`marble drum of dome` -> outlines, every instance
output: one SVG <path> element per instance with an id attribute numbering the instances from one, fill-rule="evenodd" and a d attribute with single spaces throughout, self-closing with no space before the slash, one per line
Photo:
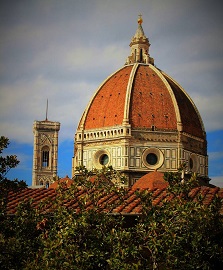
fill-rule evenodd
<path id="1" fill-rule="evenodd" d="M 149 50 L 150 44 L 148 39 L 145 35 L 142 26 L 142 17 L 138 21 L 138 27 L 135 34 L 131 40 L 130 46 L 131 52 L 124 66 L 112 74 L 101 84 L 92 97 L 80 120 L 75 136 L 75 148 L 73 162 L 73 175 L 76 166 L 83 165 L 90 169 L 111 165 L 115 169 L 125 173 L 129 180 L 130 186 L 138 179 L 150 171 L 158 170 L 162 172 L 169 171 L 176 171 L 182 163 L 187 163 L 187 172 L 194 172 L 203 177 L 208 177 L 208 164 L 206 134 L 201 117 L 193 101 L 180 85 L 163 71 L 154 66 L 154 59 L 150 57 Z"/>

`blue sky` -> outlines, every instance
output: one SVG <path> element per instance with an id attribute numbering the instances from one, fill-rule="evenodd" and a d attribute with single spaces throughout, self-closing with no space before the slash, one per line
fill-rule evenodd
<path id="1" fill-rule="evenodd" d="M 223 32 L 222 5 L 220 1 L 185 0 L 106 0 L 40 0 L 36 1 L 32 0 L 14 1 L 0 1 L 0 134 L 9 137 L 11 144 L 5 153 L 17 155 L 20 162 L 18 168 L 11 170 L 7 177 L 25 179 L 30 186 L 32 175 L 33 138 L 32 127 L 34 120 L 45 120 L 46 100 L 49 100 L 48 120 L 58 121 L 62 124 L 59 136 L 59 157 L 58 174 L 61 178 L 67 175 L 71 176 L 71 159 L 73 155 L 73 139 L 78 122 L 86 105 L 96 89 L 105 78 L 123 65 L 130 51 L 129 46 L 130 40 L 136 31 L 138 14 L 142 13 L 144 22 L 143 29 L 151 44 L 150 49 L 150 54 L 155 60 L 155 65 L 171 76 L 184 88 L 194 101 L 202 117 L 207 132 L 209 163 L 209 174 L 212 183 L 223 187 L 223 91 L 222 87 L 223 55 Z"/>

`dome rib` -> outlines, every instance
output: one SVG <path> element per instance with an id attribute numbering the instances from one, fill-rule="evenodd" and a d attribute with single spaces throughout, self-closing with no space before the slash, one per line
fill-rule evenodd
<path id="1" fill-rule="evenodd" d="M 156 68 L 151 65 L 145 64 L 140 63 L 135 73 L 132 87 L 130 105 L 129 109 L 130 119 L 129 121 L 133 129 L 141 128 L 150 130 L 154 127 L 161 130 L 177 130 L 178 128 L 177 124 L 180 120 L 180 115 L 178 111 L 178 107 L 173 103 L 174 96 L 169 85 L 163 76 Z M 178 112 L 178 120 L 176 115 Z"/>
<path id="2" fill-rule="evenodd" d="M 88 104 L 80 120 L 78 127 L 79 130 L 84 129 L 87 115 L 90 108 L 95 98 L 100 90 L 104 85 L 107 81 L 120 71 L 125 68 L 123 67 L 122 67 L 116 71 L 106 78 L 100 85 L 96 90 Z"/>
<path id="3" fill-rule="evenodd" d="M 204 139 L 206 134 L 203 121 L 199 112 L 195 104 L 191 98 L 183 88 L 182 86 L 177 83 L 174 79 L 165 73 L 165 72 L 161 71 L 161 72 L 166 79 L 170 85 L 176 99 L 179 109 L 182 121 L 182 125 L 183 129 L 182 131 L 184 131 L 197 137 Z"/>
<path id="4" fill-rule="evenodd" d="M 172 89 L 170 85 L 166 79 L 163 75 L 162 72 L 158 71 L 160 70 L 154 67 L 155 66 L 150 65 L 150 68 L 156 72 L 156 73 L 163 82 L 165 85 L 167 89 L 168 90 L 173 103 L 175 111 L 177 123 L 177 130 L 180 131 L 182 130 L 182 126 L 181 117 L 178 105 L 177 106 L 177 102 L 174 94 Z"/>
<path id="5" fill-rule="evenodd" d="M 123 125 L 129 124 L 129 111 L 130 107 L 131 93 L 133 85 L 133 83 L 137 69 L 138 69 L 139 64 L 134 64 L 129 78 L 126 94 L 125 101 L 124 116 L 123 121 Z"/>
<path id="6" fill-rule="evenodd" d="M 106 127 L 118 125 L 122 125 L 123 120 L 124 116 L 124 108 L 126 91 L 129 78 L 129 73 L 130 75 L 133 66 L 125 66 L 120 69 L 107 78 L 99 87 L 90 101 L 79 125 L 79 129 L 90 129 Z"/>

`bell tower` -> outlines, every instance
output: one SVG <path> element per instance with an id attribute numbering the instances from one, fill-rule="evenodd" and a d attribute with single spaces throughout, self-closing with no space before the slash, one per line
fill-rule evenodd
<path id="1" fill-rule="evenodd" d="M 34 139 L 33 162 L 32 182 L 32 186 L 37 186 L 42 185 L 47 187 L 51 183 L 53 182 L 53 178 L 57 176 L 58 152 L 58 135 L 60 128 L 60 122 L 54 122 L 47 120 L 47 112 L 45 121 L 34 121 L 33 127 Z"/>

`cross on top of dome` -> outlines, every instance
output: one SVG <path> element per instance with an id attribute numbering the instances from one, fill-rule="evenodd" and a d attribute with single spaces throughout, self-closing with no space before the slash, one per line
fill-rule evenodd
<path id="1" fill-rule="evenodd" d="M 142 15 L 140 14 L 138 18 L 138 28 L 134 36 L 136 39 L 141 39 L 139 38 L 146 40 L 148 40 L 144 33 L 142 26 L 143 18 L 142 20 Z"/>
<path id="2" fill-rule="evenodd" d="M 141 25 L 143 21 L 142 16 L 143 15 L 139 14 L 138 23 L 139 24 Z"/>

